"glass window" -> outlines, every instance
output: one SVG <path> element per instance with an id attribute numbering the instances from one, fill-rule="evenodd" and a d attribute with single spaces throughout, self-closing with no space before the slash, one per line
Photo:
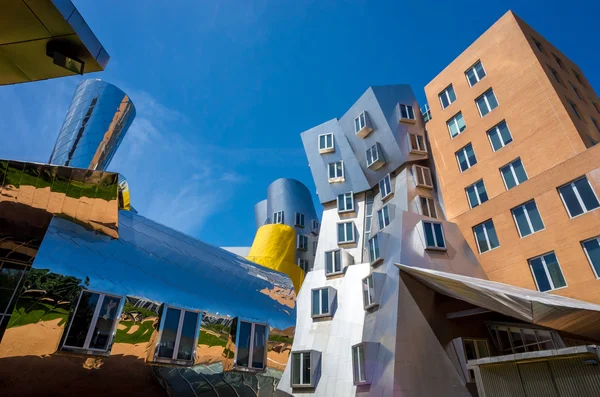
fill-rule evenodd
<path id="1" fill-rule="evenodd" d="M 493 249 L 499 247 L 499 243 L 497 235 L 494 226 L 493 222 L 491 219 L 478 225 L 473 228 L 475 239 L 477 243 L 478 247 L 480 253 L 484 253 Z"/>
<path id="2" fill-rule="evenodd" d="M 491 88 L 475 100 L 480 113 L 481 117 L 483 117 L 493 110 L 498 106 L 498 102 L 492 89 Z"/>
<path id="3" fill-rule="evenodd" d="M 426 246 L 427 249 L 446 249 L 445 239 L 444 236 L 442 224 L 432 222 L 424 221 L 422 222 L 425 236 Z"/>
<path id="4" fill-rule="evenodd" d="M 594 107 L 599 114 L 600 112 L 600 105 L 596 102 L 590 98 L 591 101 Z"/>
<path id="5" fill-rule="evenodd" d="M 349 193 L 339 194 L 337 198 L 338 213 L 339 212 L 343 212 L 354 211 L 354 205 L 353 194 L 354 193 L 350 192 Z"/>
<path id="6" fill-rule="evenodd" d="M 466 77 L 471 87 L 473 86 L 483 78 L 487 75 L 486 74 L 480 61 L 476 63 L 470 68 L 465 72 Z"/>
<path id="7" fill-rule="evenodd" d="M 566 71 L 564 64 L 561 58 L 554 54 L 552 54 L 556 62 L 559 66 L 562 69 Z"/>
<path id="8" fill-rule="evenodd" d="M 194 353 L 199 331 L 200 315 L 198 312 L 189 311 L 170 307 L 165 305 L 162 314 L 164 317 L 161 321 L 161 325 L 159 346 L 156 357 L 159 359 L 174 360 L 195 361 Z"/>
<path id="9" fill-rule="evenodd" d="M 307 236 L 303 235 L 298 235 L 297 238 L 297 249 L 306 251 L 307 249 L 308 251 L 308 241 Z"/>
<path id="10" fill-rule="evenodd" d="M 543 350 L 556 349 L 561 347 L 562 340 L 559 335 L 552 331 L 540 329 L 516 327 L 514 326 L 502 326 L 491 324 L 488 327 L 492 336 L 499 347 L 501 355 L 520 353 L 527 351 L 531 352 Z"/>
<path id="11" fill-rule="evenodd" d="M 277 211 L 279 212 L 275 212 L 273 216 L 273 223 L 276 224 L 283 224 L 284 222 L 284 212 L 282 211 Z"/>
<path id="12" fill-rule="evenodd" d="M 292 386 L 309 386 L 313 384 L 311 377 L 311 352 L 292 352 Z"/>
<path id="13" fill-rule="evenodd" d="M 367 167 L 370 167 L 377 162 L 382 161 L 384 161 L 382 150 L 379 143 L 376 143 L 376 144 L 369 148 L 366 152 L 366 159 Z"/>
<path id="14" fill-rule="evenodd" d="M 572 89 L 576 94 L 576 95 L 578 98 L 579 99 L 585 103 L 585 101 L 584 99 L 577 88 L 573 83 L 569 82 L 570 85 Z"/>
<path id="15" fill-rule="evenodd" d="M 421 109 L 421 113 L 424 119 L 425 123 L 429 122 L 432 118 L 431 110 L 430 109 L 427 103 L 425 103 Z"/>
<path id="16" fill-rule="evenodd" d="M 437 218 L 437 216 L 434 202 L 433 198 L 419 196 L 419 198 L 421 209 L 421 214 L 428 217 Z"/>
<path id="17" fill-rule="evenodd" d="M 380 257 L 379 245 L 378 236 L 376 233 L 369 241 L 369 254 L 370 262 L 373 263 L 382 257 Z"/>
<path id="18" fill-rule="evenodd" d="M 481 180 L 467 187 L 466 190 L 467 195 L 470 207 L 470 208 L 474 208 L 479 205 L 488 200 L 488 196 L 485 188 L 483 180 Z"/>
<path id="19" fill-rule="evenodd" d="M 354 226 L 353 222 L 342 222 L 337 224 L 338 228 L 338 243 L 351 243 L 355 241 L 354 234 Z"/>
<path id="20" fill-rule="evenodd" d="M 582 118 L 578 108 L 576 104 L 575 104 L 571 101 L 568 98 L 567 101 L 573 112 L 576 116 L 578 119 L 582 120 Z"/>
<path id="21" fill-rule="evenodd" d="M 237 346 L 235 362 L 235 366 L 256 369 L 265 369 L 267 338 L 267 325 L 245 321 L 239 321 L 236 338 Z"/>
<path id="22" fill-rule="evenodd" d="M 593 270 L 596 277 L 600 278 L 600 237 L 596 237 L 582 242 L 583 247 L 589 262 Z"/>
<path id="23" fill-rule="evenodd" d="M 494 151 L 497 151 L 513 141 L 512 136 L 508 127 L 505 121 L 503 121 L 491 129 L 487 131 L 488 137 Z"/>
<path id="24" fill-rule="evenodd" d="M 596 195 L 585 176 L 584 176 L 570 183 L 559 188 L 559 193 L 567 210 L 570 217 L 574 217 L 590 211 L 599 207 L 600 205 Z"/>
<path id="25" fill-rule="evenodd" d="M 371 224 L 373 212 L 374 197 L 371 191 L 366 193 L 365 226 L 365 247 L 367 247 L 368 242 L 370 238 L 371 228 Z"/>
<path id="26" fill-rule="evenodd" d="M 319 135 L 319 150 L 327 150 L 332 149 L 334 148 L 334 144 L 333 133 L 327 133 L 329 134 L 325 134 Z"/>
<path id="27" fill-rule="evenodd" d="M 444 109 L 450 105 L 450 104 L 456 100 L 456 96 L 452 85 L 450 85 L 443 91 L 439 94 L 439 98 L 442 106 L 442 109 Z"/>
<path id="28" fill-rule="evenodd" d="M 586 86 L 583 80 L 581 75 L 579 73 L 572 69 L 572 72 L 576 78 L 579 83 L 584 87 L 586 87 Z"/>
<path id="29" fill-rule="evenodd" d="M 300 213 L 295 213 L 295 226 L 302 227 L 306 226 L 305 225 L 305 218 L 304 214 Z"/>
<path id="30" fill-rule="evenodd" d="M 329 174 L 329 179 L 331 180 L 333 179 L 344 178 L 343 163 L 343 161 L 339 161 L 337 162 L 328 164 Z"/>
<path id="31" fill-rule="evenodd" d="M 517 159 L 505 166 L 500 169 L 505 185 L 508 190 L 528 180 L 528 178 L 522 163 L 520 159 Z"/>
<path id="32" fill-rule="evenodd" d="M 529 264 L 537 287 L 539 291 L 543 292 L 556 289 L 561 288 L 566 286 L 566 282 L 563 276 L 562 271 L 555 255 L 553 251 L 549 253 L 529 260 Z"/>
<path id="33" fill-rule="evenodd" d="M 342 272 L 341 253 L 340 248 L 335 250 L 325 252 L 325 274 L 328 275 L 337 274 Z"/>
<path id="34" fill-rule="evenodd" d="M 116 327 L 121 307 L 121 297 L 88 291 L 82 291 L 80 298 L 74 313 L 71 318 L 64 344 L 62 349 L 83 349 L 101 352 L 108 352 L 110 348 L 112 337 Z"/>
<path id="35" fill-rule="evenodd" d="M 406 119 L 415 120 L 415 116 L 414 114 L 413 107 L 409 105 L 400 104 L 400 108 L 401 116 L 402 119 Z"/>
<path id="36" fill-rule="evenodd" d="M 312 228 L 313 229 L 311 229 L 314 234 L 318 235 L 319 231 L 319 229 L 320 225 L 318 221 L 313 219 L 311 222 Z"/>
<path id="37" fill-rule="evenodd" d="M 420 135 L 413 134 L 409 134 L 409 138 L 410 146 L 411 151 L 420 152 L 425 152 L 427 151 L 424 140 L 424 137 Z"/>
<path id="38" fill-rule="evenodd" d="M 597 131 L 600 132 L 600 125 L 597 120 L 593 117 L 590 117 L 591 120 Z"/>
<path id="39" fill-rule="evenodd" d="M 465 171 L 476 164 L 477 164 L 476 156 L 475 156 L 473 148 L 471 143 L 470 143 L 455 153 L 461 173 Z"/>
<path id="40" fill-rule="evenodd" d="M 325 316 L 330 315 L 329 294 L 329 288 L 322 288 L 318 289 L 312 289 L 312 317 Z"/>
<path id="41" fill-rule="evenodd" d="M 22 280 L 26 272 L 26 267 L 19 265 L 5 262 L 0 269 L 0 340 L 1 342 L 3 332 L 13 312 L 13 308 L 20 294 L 20 288 Z"/>
<path id="42" fill-rule="evenodd" d="M 490 356 L 489 351 L 487 340 L 477 339 L 463 339 L 463 342 L 466 360 L 473 360 L 488 357 Z"/>
<path id="43" fill-rule="evenodd" d="M 369 308 L 376 304 L 375 297 L 375 289 L 374 285 L 373 276 L 371 275 L 363 279 L 363 301 L 365 309 Z"/>
<path id="44" fill-rule="evenodd" d="M 417 186 L 432 188 L 432 182 L 430 170 L 428 167 L 426 167 L 415 165 L 414 168 L 416 176 L 417 182 Z"/>
<path id="45" fill-rule="evenodd" d="M 465 123 L 461 112 L 459 112 L 449 120 L 447 122 L 447 126 L 452 139 L 453 138 L 455 137 L 466 129 L 466 125 Z"/>
<path id="46" fill-rule="evenodd" d="M 390 174 L 387 174 L 379 183 L 379 187 L 382 200 L 389 196 L 392 192 L 391 185 L 391 181 Z"/>
<path id="47" fill-rule="evenodd" d="M 316 256 L 317 252 L 318 243 L 317 241 L 313 241 L 313 256 Z"/>
<path id="48" fill-rule="evenodd" d="M 559 73 L 554 69 L 548 65 L 548 67 L 552 75 L 556 82 L 564 86 L 564 84 L 561 79 Z"/>
<path id="49" fill-rule="evenodd" d="M 352 347 L 352 356 L 353 368 L 354 384 L 366 383 L 365 364 L 364 349 L 362 344 L 360 344 Z"/>
<path id="50" fill-rule="evenodd" d="M 303 270 L 305 274 L 311 270 L 309 262 L 307 259 L 299 258 L 298 261 L 298 266 Z"/>
<path id="51" fill-rule="evenodd" d="M 379 223 L 379 229 L 381 230 L 383 229 L 390 224 L 389 211 L 388 206 L 386 205 L 377 211 Z"/>
<path id="52" fill-rule="evenodd" d="M 544 225 L 534 200 L 531 200 L 525 204 L 512 209 L 512 214 L 521 237 L 525 237 L 531 234 L 544 229 Z"/>
<path id="53" fill-rule="evenodd" d="M 368 117 L 365 111 L 364 111 L 358 115 L 355 119 L 355 133 L 359 133 L 363 128 L 368 127 L 370 123 L 369 122 Z"/>
<path id="54" fill-rule="evenodd" d="M 544 49 L 540 41 L 532 37 L 532 39 L 536 47 L 541 53 L 545 53 Z"/>

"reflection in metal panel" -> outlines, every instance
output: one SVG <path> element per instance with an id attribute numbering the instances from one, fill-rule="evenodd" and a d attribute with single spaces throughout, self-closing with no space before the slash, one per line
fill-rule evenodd
<path id="1" fill-rule="evenodd" d="M 135 107 L 129 97 L 122 91 L 113 85 L 98 79 L 89 79 L 81 82 L 76 90 L 52 152 L 49 163 L 53 164 L 98 170 L 105 170 L 110 162 L 135 116 Z"/>

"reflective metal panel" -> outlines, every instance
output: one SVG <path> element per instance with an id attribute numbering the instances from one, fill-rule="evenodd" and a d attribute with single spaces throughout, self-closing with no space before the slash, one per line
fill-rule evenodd
<path id="1" fill-rule="evenodd" d="M 122 91 L 113 85 L 98 79 L 89 79 L 81 82 L 75 92 L 64 122 L 59 133 L 49 161 L 54 164 L 98 170 L 105 170 L 110 162 L 135 116 L 135 107 L 129 97 Z"/>

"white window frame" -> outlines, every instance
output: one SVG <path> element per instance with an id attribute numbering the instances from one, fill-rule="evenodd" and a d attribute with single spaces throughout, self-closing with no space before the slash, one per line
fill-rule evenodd
<path id="1" fill-rule="evenodd" d="M 298 262 L 297 265 L 303 270 L 305 274 L 310 271 L 309 266 L 309 260 L 307 259 L 302 258 L 298 258 Z"/>
<path id="2" fill-rule="evenodd" d="M 455 153 L 455 158 L 456 158 L 459 170 L 461 173 L 465 172 L 477 164 L 477 159 L 471 142 L 460 149 L 456 152 Z M 471 146 L 471 148 L 475 157 L 475 163 L 471 165 L 471 162 L 467 154 L 466 147 Z M 467 168 L 464 170 L 462 170 L 460 163 L 459 157 L 459 153 L 461 153 L 461 151 L 464 156 L 467 164 Z"/>
<path id="3" fill-rule="evenodd" d="M 338 194 L 337 199 L 337 212 L 340 213 L 344 213 L 353 212 L 355 209 L 353 192 L 346 192 L 348 193 L 344 193 Z M 351 208 L 346 208 L 347 198 L 348 195 L 350 195 L 352 206 Z M 344 209 L 340 211 L 340 196 L 343 196 Z"/>
<path id="4" fill-rule="evenodd" d="M 299 234 L 297 237 L 297 248 L 298 250 L 307 251 L 308 249 L 308 240 L 307 236 Z"/>
<path id="5" fill-rule="evenodd" d="M 448 131 L 451 137 L 451 140 L 455 138 L 466 130 L 466 122 L 464 121 L 464 117 L 462 114 L 462 112 L 458 112 L 447 121 L 446 123 Z M 465 124 L 465 129 L 461 132 L 457 119 L 458 114 L 459 115 L 460 115 L 463 121 L 464 126 Z M 457 131 L 458 131 L 456 135 L 452 135 L 452 132 L 450 126 L 451 124 L 455 124 L 453 125 L 455 126 Z"/>
<path id="6" fill-rule="evenodd" d="M 541 260 L 545 274 L 551 287 L 551 289 L 542 292 L 548 292 L 558 290 L 569 287 L 567 281 L 557 256 L 554 251 L 550 251 L 541 255 L 528 259 L 528 264 L 537 289 L 540 293 L 541 291 L 539 287 L 538 280 L 537 280 L 530 261 L 540 258 Z M 549 254 L 553 254 L 556 258 L 557 264 L 560 270 L 562 277 L 565 281 L 565 285 L 561 287 L 555 287 L 554 282 L 547 267 L 547 264 L 544 257 Z"/>
<path id="7" fill-rule="evenodd" d="M 437 212 L 434 199 L 429 197 L 419 195 L 418 198 L 421 211 L 421 214 L 425 216 L 437 219 Z M 425 207 L 424 205 L 424 200 L 426 205 Z"/>
<path id="8" fill-rule="evenodd" d="M 202 317 L 202 312 L 195 310 L 190 310 L 165 304 L 162 310 L 158 337 L 156 341 L 156 347 L 154 355 L 154 361 L 159 362 L 195 362 L 195 353 L 197 348 L 201 325 Z M 162 338 L 168 309 L 178 310 L 180 313 L 179 322 L 174 346 L 173 350 L 173 354 L 171 358 L 159 357 L 159 350 L 158 346 L 160 345 Z M 181 339 L 181 335 L 183 328 L 186 312 L 194 313 L 198 314 L 193 345 L 194 346 L 191 360 L 178 359 L 177 356 Z"/>
<path id="9" fill-rule="evenodd" d="M 482 60 L 479 60 L 473 64 L 470 68 L 465 71 L 465 76 L 470 87 L 472 87 L 482 80 L 484 78 L 487 76 L 487 72 L 485 70 L 481 61 Z M 479 77 L 479 76 L 476 69 L 477 64 L 481 64 L 481 68 L 484 72 L 484 76 L 483 77 Z M 477 81 L 473 84 L 472 85 L 469 79 L 468 74 L 470 72 L 472 71 L 476 80 Z"/>
<path id="10" fill-rule="evenodd" d="M 345 172 L 344 168 L 344 164 L 343 160 L 339 160 L 341 161 L 331 162 L 333 163 L 328 163 L 328 171 L 327 169 L 328 174 L 329 182 L 334 182 L 343 181 L 345 177 L 344 176 Z M 333 165 L 335 171 L 335 175 L 334 177 L 330 177 L 330 169 Z M 342 176 L 338 175 L 338 169 L 337 164 L 341 164 L 341 175 Z"/>
<path id="11" fill-rule="evenodd" d="M 278 211 L 273 213 L 273 224 L 284 224 L 284 211 Z"/>
<path id="12" fill-rule="evenodd" d="M 114 339 L 119 322 L 119 318 L 121 314 L 124 305 L 125 297 L 117 295 L 105 293 L 93 290 L 83 289 L 80 293 L 74 310 L 69 318 L 68 317 L 69 323 L 66 331 L 64 334 L 64 339 L 61 345 L 61 350 L 66 348 L 67 350 L 88 351 L 100 353 L 110 353 Z M 98 294 L 99 296 L 92 318 L 88 326 L 88 332 L 87 332 L 83 347 L 71 346 L 66 344 L 73 321 L 76 314 L 82 297 L 84 293 Z M 112 327 L 112 331 L 108 341 L 106 349 L 99 349 L 89 347 L 93 337 L 95 327 L 98 320 L 104 299 L 106 296 L 120 299 L 115 316 L 115 321 Z M 21 281 L 23 277 L 23 273 L 20 280 Z M 13 299 L 15 293 L 13 291 Z"/>
<path id="13" fill-rule="evenodd" d="M 515 187 L 529 180 L 528 174 L 520 157 L 513 160 L 509 163 L 502 167 L 500 167 L 500 173 L 502 177 L 505 187 L 507 191 L 510 190 L 507 185 L 504 175 L 502 171 L 504 168 L 509 167 L 512 175 L 516 183 L 514 187 Z M 526 180 L 520 182 L 517 177 L 513 164 L 519 160 L 523 166 L 523 170 L 526 176 Z"/>
<path id="14" fill-rule="evenodd" d="M 500 150 L 506 146 L 507 145 L 514 141 L 514 139 L 511 132 L 509 127 L 505 120 L 503 120 L 487 131 L 487 136 L 493 151 L 496 152 Z M 500 130 L 499 127 L 502 123 L 506 124 L 506 127 L 512 139 L 509 143 L 505 143 Z M 502 145 L 499 149 L 495 149 L 491 138 L 491 132 L 495 132 L 499 138 L 499 142 L 500 141 Z"/>
<path id="15" fill-rule="evenodd" d="M 484 204 L 481 200 L 479 189 L 477 187 L 477 183 L 482 182 L 484 188 L 485 190 L 485 185 L 483 179 L 481 179 L 477 181 L 470 185 L 465 188 L 465 193 L 467 197 L 467 200 L 471 209 L 475 208 L 476 206 L 473 206 L 469 197 L 468 190 L 472 186 L 474 190 L 477 198 L 478 203 L 477 206 Z M 488 198 L 487 202 L 489 200 L 489 196 Z M 487 195 L 487 190 L 486 193 Z"/>
<path id="16" fill-rule="evenodd" d="M 447 251 L 447 244 L 443 224 L 440 222 L 431 221 L 427 220 L 427 221 L 423 220 L 421 223 L 425 245 L 425 249 L 430 250 Z M 434 246 L 428 245 L 425 229 L 427 224 L 431 225 L 433 238 L 434 238 Z M 434 224 L 440 225 L 442 234 L 443 242 L 443 246 L 441 246 L 437 240 Z"/>
<path id="17" fill-rule="evenodd" d="M 487 253 L 500 247 L 499 240 L 498 242 L 498 246 L 491 249 L 491 245 L 489 236 L 487 230 L 486 223 L 490 221 L 492 221 L 492 225 L 494 226 L 494 231 L 495 229 L 495 225 L 493 225 L 493 221 L 491 218 L 472 227 L 473 235 L 474 235 L 475 243 L 478 249 L 479 254 Z M 485 251 L 481 252 L 480 245 L 479 247 L 477 236 L 475 230 L 477 226 L 482 226 L 487 245 L 488 245 L 489 249 Z M 497 233 L 496 231 L 496 235 L 497 237 Z"/>
<path id="18" fill-rule="evenodd" d="M 418 165 L 414 165 L 415 177 L 416 186 L 419 187 L 423 187 L 431 189 L 433 188 L 433 182 L 432 178 L 431 171 L 428 167 Z M 426 182 L 427 182 L 427 178 L 425 178 L 426 172 L 429 177 L 430 182 L 431 180 L 431 185 L 427 185 Z M 423 184 L 419 183 L 419 179 L 418 176 L 419 172 L 421 175 L 423 180 Z"/>
<path id="19" fill-rule="evenodd" d="M 374 307 L 379 305 L 376 298 L 376 291 L 375 280 L 372 274 L 371 274 L 364 278 L 363 277 L 361 288 L 362 286 L 363 300 L 363 305 L 365 310 L 368 310 Z M 368 291 L 367 298 L 368 296 L 368 303 L 365 299 L 365 291 Z M 369 286 L 368 279 L 370 279 L 373 286 L 371 287 Z M 366 285 L 366 290 L 365 288 Z"/>
<path id="20" fill-rule="evenodd" d="M 462 338 L 463 344 L 463 348 L 465 356 L 465 360 L 467 360 L 465 342 L 472 342 L 473 344 L 477 359 L 488 357 L 490 357 L 490 352 L 488 340 L 483 338 Z M 482 356 L 480 352 L 479 351 L 479 347 L 477 343 L 478 342 L 485 342 L 487 353 L 488 351 L 488 356 Z"/>
<path id="21" fill-rule="evenodd" d="M 313 219 L 312 221 L 311 219 L 311 232 L 316 235 L 318 235 L 319 234 L 319 230 L 320 224 L 318 220 Z"/>
<path id="22" fill-rule="evenodd" d="M 318 135 L 318 148 L 321 153 L 324 153 L 333 152 L 335 149 L 334 137 L 333 133 L 325 133 L 327 134 L 322 134 Z M 325 137 L 325 147 L 321 147 L 321 137 Z M 331 139 L 331 146 L 327 146 L 327 139 L 330 135 Z"/>
<path id="23" fill-rule="evenodd" d="M 600 202 L 597 195 L 595 190 L 589 181 L 586 175 L 584 175 L 566 184 L 562 185 L 558 187 L 558 191 L 564 206 L 570 218 L 571 219 L 575 218 L 597 209 L 600 207 L 593 208 L 588 210 L 577 189 L 575 182 L 585 178 L 592 192 L 596 198 L 596 200 Z M 573 216 L 568 206 L 567 205 L 562 193 L 561 189 L 568 186 L 571 187 L 577 200 L 584 212 L 578 215 Z"/>
<path id="24" fill-rule="evenodd" d="M 391 181 L 391 177 L 389 173 L 380 180 L 379 185 L 381 200 L 383 200 L 389 197 L 393 192 Z M 387 191 L 386 183 L 385 182 L 387 179 L 389 187 L 389 191 Z M 383 187 L 384 189 L 381 188 Z"/>
<path id="25" fill-rule="evenodd" d="M 591 267 L 594 274 L 597 279 L 600 279 L 600 274 L 597 272 L 592 260 L 591 259 L 589 255 L 588 251 L 584 244 L 587 242 L 595 240 L 600 244 L 600 236 L 590 238 L 583 241 L 581 243 L 582 248 Z"/>
<path id="26" fill-rule="evenodd" d="M 352 346 L 352 352 L 353 380 L 355 385 L 359 385 L 366 384 L 367 382 L 366 374 L 362 372 L 361 368 L 364 367 L 366 371 L 366 364 L 364 354 L 364 345 L 362 343 Z M 356 355 L 354 353 L 356 350 Z M 355 357 L 357 358 L 355 362 Z M 362 365 L 360 364 L 362 360 Z"/>
<path id="27" fill-rule="evenodd" d="M 403 120 L 416 120 L 413 106 L 409 105 L 401 104 L 399 104 L 400 110 L 400 119 Z M 404 110 L 405 115 L 406 113 L 406 118 L 403 113 L 403 108 Z"/>
<path id="28" fill-rule="evenodd" d="M 368 240 L 370 239 L 370 235 L 372 227 L 372 221 L 374 202 L 374 198 L 372 194 L 367 192 L 365 202 L 365 223 L 364 227 L 365 227 L 364 235 L 365 243 L 365 247 L 368 247 Z"/>
<path id="29" fill-rule="evenodd" d="M 355 134 L 357 134 L 364 128 L 368 126 L 367 115 L 366 111 L 362 111 L 354 120 Z M 358 119 L 358 125 L 356 122 Z"/>
<path id="30" fill-rule="evenodd" d="M 382 154 L 382 150 L 379 143 L 378 142 L 366 150 L 365 156 L 366 162 L 368 168 L 379 161 L 384 161 L 383 155 Z"/>
<path id="31" fill-rule="evenodd" d="M 300 227 L 304 228 L 305 226 L 305 216 L 303 213 L 295 212 L 295 219 L 294 223 L 296 227 Z"/>
<path id="32" fill-rule="evenodd" d="M 332 299 L 329 295 L 333 293 L 333 288 L 329 287 L 320 287 L 311 289 L 311 317 L 313 318 L 332 317 L 333 315 L 332 305 L 331 303 Z M 314 300 L 314 291 L 319 291 L 318 295 L 319 299 L 319 312 L 317 315 L 313 311 L 314 303 L 313 298 Z M 327 313 L 322 313 L 323 303 L 323 295 L 322 291 L 327 290 L 328 294 L 327 299 Z"/>
<path id="33" fill-rule="evenodd" d="M 238 369 L 253 370 L 261 370 L 267 368 L 267 358 L 269 331 L 269 327 L 267 323 L 264 323 L 253 321 L 238 317 L 238 322 L 236 332 L 236 341 L 239 341 L 239 335 L 241 328 L 241 322 L 245 322 L 251 324 L 250 341 L 248 356 L 248 366 L 239 365 L 237 362 L 238 354 L 238 348 L 235 349 L 234 360 L 234 367 Z M 262 367 L 252 367 L 254 344 L 255 325 L 260 325 L 265 327 L 265 342 L 264 346 L 265 354 L 263 358 L 263 363 Z"/>
<path id="34" fill-rule="evenodd" d="M 410 151 L 420 153 L 420 154 L 427 153 L 427 148 L 426 146 L 424 137 L 422 135 L 414 134 L 408 134 L 408 136 Z M 416 147 L 414 147 L 412 136 L 413 138 L 414 136 L 415 140 Z"/>
<path id="35" fill-rule="evenodd" d="M 337 238 L 338 242 L 338 244 L 346 244 L 355 243 L 356 241 L 356 233 L 354 229 L 354 222 L 350 221 L 345 221 L 343 222 L 337 222 L 337 225 L 343 224 L 344 226 L 343 231 L 344 229 L 344 241 L 340 240 L 339 231 L 339 226 L 337 226 L 336 234 L 337 233 L 338 234 Z M 352 227 L 352 239 L 348 240 L 347 232 L 347 228 L 346 225 L 351 223 Z"/>
<path id="36" fill-rule="evenodd" d="M 326 276 L 331 276 L 343 273 L 342 258 L 342 250 L 338 248 L 338 249 L 331 250 L 324 252 L 325 259 L 324 264 L 324 270 Z M 331 255 L 332 267 L 333 272 L 328 272 L 327 265 L 327 257 Z M 336 252 L 339 252 L 338 259 L 339 257 L 339 261 L 336 261 Z M 340 270 L 336 270 L 337 267 Z"/>
<path id="37" fill-rule="evenodd" d="M 538 232 L 545 230 L 545 225 L 542 219 L 534 199 L 532 199 L 518 206 L 511 209 L 511 213 L 514 222 L 518 231 L 520 238 L 528 237 Z M 542 222 L 542 229 L 538 230 L 534 230 L 529 214 L 526 208 L 527 204 L 531 203 L 532 201 L 535 205 L 539 215 Z M 526 236 L 523 236 L 518 223 L 514 211 L 519 208 L 523 208 L 523 210 L 526 220 L 531 231 L 531 233 Z"/>
<path id="38" fill-rule="evenodd" d="M 500 104 L 493 90 L 493 88 L 490 88 L 487 90 L 475 99 L 475 102 L 479 112 L 480 116 L 480 117 L 484 117 L 491 112 L 497 108 Z M 491 93 L 494 97 L 497 103 L 496 107 L 492 109 L 488 99 L 488 96 L 485 94 Z M 487 112 L 484 116 L 479 105 L 479 101 L 477 101 L 481 98 L 483 98 L 488 111 Z"/>
<path id="39" fill-rule="evenodd" d="M 377 211 L 379 230 L 382 230 L 390 224 L 391 222 L 388 205 L 385 205 Z M 386 221 L 386 216 L 384 215 L 387 215 L 387 224 Z"/>
<path id="40" fill-rule="evenodd" d="M 445 109 L 450 106 L 457 98 L 456 93 L 454 89 L 452 84 L 448 85 L 443 91 L 438 94 L 438 96 L 442 109 Z M 454 101 L 452 101 L 449 95 L 449 91 L 450 87 L 454 93 L 455 99 Z M 442 96 L 446 96 L 446 98 L 448 101 L 448 105 L 444 106 L 442 99 Z"/>
<path id="41" fill-rule="evenodd" d="M 368 248 L 369 250 L 369 258 L 371 265 L 373 265 L 381 260 L 382 260 L 381 251 L 380 253 L 379 239 L 378 234 L 375 234 L 374 236 L 370 238 L 368 242 L 369 246 Z M 376 253 L 376 258 L 372 257 L 371 252 Z"/>

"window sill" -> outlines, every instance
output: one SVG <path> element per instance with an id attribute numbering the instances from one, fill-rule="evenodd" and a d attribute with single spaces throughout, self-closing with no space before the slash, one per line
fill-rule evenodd
<path id="1" fill-rule="evenodd" d="M 319 149 L 319 154 L 324 154 L 331 153 L 335 152 L 335 148 L 333 147 L 329 148 Z"/>
<path id="2" fill-rule="evenodd" d="M 364 307 L 365 311 L 373 311 L 377 308 L 379 307 L 379 303 L 373 303 Z"/>
<path id="3" fill-rule="evenodd" d="M 177 360 L 162 358 L 156 358 L 150 363 L 155 364 L 157 364 L 172 365 L 190 367 L 194 365 L 194 361 L 182 360 Z"/>
<path id="4" fill-rule="evenodd" d="M 354 382 L 352 383 L 356 386 L 360 386 L 369 385 L 372 383 L 368 381 L 360 381 L 358 382 Z"/>
<path id="5" fill-rule="evenodd" d="M 427 246 L 425 249 L 428 251 L 432 251 L 445 252 L 447 251 L 447 247 L 433 247 Z"/>
<path id="6" fill-rule="evenodd" d="M 294 226 L 297 227 L 302 228 L 306 227 L 303 225 L 295 224 Z"/>
<path id="7" fill-rule="evenodd" d="M 338 209 L 338 214 L 346 214 L 355 212 L 355 209 L 354 208 L 352 209 L 340 211 Z"/>
<path id="8" fill-rule="evenodd" d="M 298 247 L 297 250 L 301 251 L 305 251 L 305 252 L 309 250 L 306 248 L 302 248 Z"/>
<path id="9" fill-rule="evenodd" d="M 379 258 L 377 259 L 373 262 L 371 262 L 371 266 L 374 267 L 376 267 L 383 263 L 384 259 L 383 258 Z"/>
<path id="10" fill-rule="evenodd" d="M 345 182 L 345 178 L 343 177 L 339 177 L 335 178 L 329 178 L 328 181 L 330 183 L 336 183 Z"/>
<path id="11" fill-rule="evenodd" d="M 381 199 L 382 202 L 385 202 L 394 196 L 394 192 L 390 193 L 383 197 Z"/>
<path id="12" fill-rule="evenodd" d="M 356 132 L 356 136 L 361 137 L 359 138 L 364 138 L 370 134 L 373 130 L 371 127 L 365 126 L 360 131 Z"/>
<path id="13" fill-rule="evenodd" d="M 355 242 L 357 241 L 351 240 L 353 241 L 349 241 L 339 242 L 338 240 L 338 246 L 352 245 L 357 243 Z"/>
<path id="14" fill-rule="evenodd" d="M 429 153 L 426 151 L 414 149 L 411 149 L 410 152 L 411 154 L 422 155 L 426 155 Z"/>
<path id="15" fill-rule="evenodd" d="M 333 319 L 333 315 L 329 313 L 325 314 L 315 315 L 311 315 L 311 318 L 314 320 Z"/>
<path id="16" fill-rule="evenodd" d="M 385 165 L 386 164 L 384 160 L 378 160 L 370 164 L 367 164 L 367 168 L 374 171 L 379 169 Z"/>
<path id="17" fill-rule="evenodd" d="M 416 119 L 412 119 L 408 118 L 400 117 L 399 122 L 414 124 L 416 123 Z"/>
<path id="18" fill-rule="evenodd" d="M 483 252 L 479 251 L 479 254 L 482 255 L 489 252 L 493 251 L 501 247 L 499 245 L 496 247 Z M 477 242 L 476 243 L 477 245 Z"/>
<path id="19" fill-rule="evenodd" d="M 246 373 L 258 373 L 262 372 L 267 368 L 251 368 L 243 366 L 239 366 L 235 365 L 233 366 L 233 370 Z"/>
<path id="20" fill-rule="evenodd" d="M 433 186 L 432 185 L 428 185 L 422 184 L 417 183 L 416 186 L 417 187 L 425 188 L 429 189 L 433 189 Z"/>
<path id="21" fill-rule="evenodd" d="M 110 351 L 104 351 L 89 349 L 69 347 L 63 347 L 56 353 L 61 353 L 66 355 L 75 356 L 95 356 L 106 357 L 110 356 Z"/>
<path id="22" fill-rule="evenodd" d="M 342 271 L 330 273 L 327 273 L 325 274 L 326 278 L 337 278 L 344 275 L 345 274 L 343 270 Z"/>
<path id="23" fill-rule="evenodd" d="M 292 389 L 307 389 L 314 388 L 314 385 L 310 384 L 304 385 L 295 385 L 293 384 L 291 385 Z"/>

